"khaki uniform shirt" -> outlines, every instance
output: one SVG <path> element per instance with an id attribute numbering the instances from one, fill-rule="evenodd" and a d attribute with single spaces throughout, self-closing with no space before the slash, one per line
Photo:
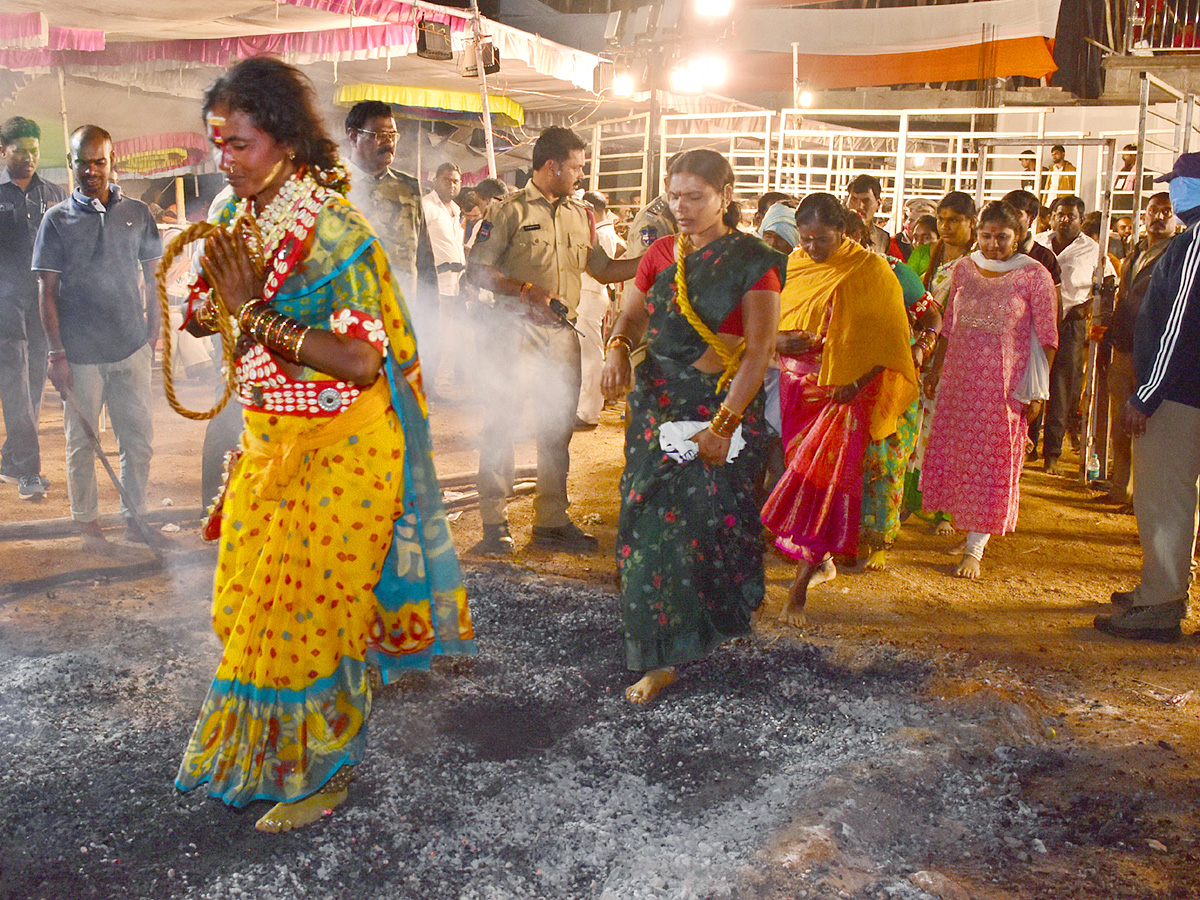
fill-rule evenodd
<path id="1" fill-rule="evenodd" d="M 555 207 L 531 180 L 525 188 L 493 203 L 478 230 L 470 256 L 471 263 L 493 267 L 509 278 L 534 284 L 562 297 L 571 317 L 576 315 L 581 295 L 581 274 L 586 270 L 587 258 L 594 239 L 594 229 L 591 209 L 581 201 L 565 196 Z"/>
<path id="2" fill-rule="evenodd" d="M 406 299 L 412 303 L 419 281 L 423 289 L 429 289 L 426 283 L 436 281 L 434 261 L 421 201 L 420 185 L 415 178 L 387 167 L 377 178 L 348 162 L 351 175 L 350 201 L 360 210 L 379 236 L 392 268 L 393 273 Z M 431 289 L 436 293 L 436 284 Z"/>
<path id="3" fill-rule="evenodd" d="M 669 209 L 665 195 L 660 195 L 649 204 L 638 212 L 630 226 L 627 235 L 626 258 L 640 258 L 657 239 L 677 233 L 677 225 Z"/>

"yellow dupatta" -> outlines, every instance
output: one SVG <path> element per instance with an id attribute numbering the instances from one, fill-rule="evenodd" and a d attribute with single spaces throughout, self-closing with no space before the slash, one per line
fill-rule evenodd
<path id="1" fill-rule="evenodd" d="M 876 402 L 871 414 L 870 431 L 872 440 L 878 441 L 895 432 L 897 418 L 917 397 L 917 380 L 910 349 L 910 333 L 901 286 L 886 260 L 846 238 L 826 262 L 816 263 L 799 247 L 789 256 L 787 278 L 781 297 L 781 330 L 803 330 L 820 333 L 829 314 L 818 385 L 844 386 L 864 376 L 875 366 L 882 366 Z"/>

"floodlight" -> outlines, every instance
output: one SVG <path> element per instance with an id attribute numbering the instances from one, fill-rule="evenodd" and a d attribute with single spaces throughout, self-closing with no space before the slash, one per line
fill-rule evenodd
<path id="1" fill-rule="evenodd" d="M 632 74 L 626 71 L 616 74 L 612 81 L 612 92 L 615 97 L 626 98 L 631 97 L 635 89 L 635 84 Z"/>
<path id="2" fill-rule="evenodd" d="M 698 15 L 704 18 L 716 19 L 729 16 L 732 8 L 732 0 L 696 0 L 695 5 L 695 10 Z"/>
<path id="3" fill-rule="evenodd" d="M 926 163 L 927 159 L 925 154 L 918 153 L 918 154 L 913 155 L 912 160 L 913 166 L 918 168 L 923 167 Z"/>
<path id="4" fill-rule="evenodd" d="M 699 93 L 704 89 L 701 81 L 695 77 L 690 67 L 686 66 L 680 66 L 671 70 L 670 75 L 671 90 L 676 93 L 687 94 Z"/>
<path id="5" fill-rule="evenodd" d="M 809 90 L 805 90 L 800 93 L 799 100 L 799 105 L 803 108 L 811 108 L 814 102 L 814 95 Z"/>
<path id="6" fill-rule="evenodd" d="M 728 69 L 726 61 L 721 57 L 710 55 L 694 58 L 688 65 L 694 79 L 698 81 L 706 87 L 717 87 L 723 85 L 727 79 Z"/>

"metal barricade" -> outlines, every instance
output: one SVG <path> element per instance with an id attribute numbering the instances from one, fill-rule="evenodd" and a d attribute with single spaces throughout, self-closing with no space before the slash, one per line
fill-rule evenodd
<path id="1" fill-rule="evenodd" d="M 767 110 L 746 110 L 718 113 L 663 115 L 660 137 L 660 171 L 666 172 L 666 160 L 676 152 L 709 147 L 729 159 L 735 175 L 734 194 L 738 202 L 754 202 L 763 193 L 770 189 L 771 175 L 773 122 L 778 113 Z"/>
<path id="2" fill-rule="evenodd" d="M 1195 0 L 1127 0 L 1126 51 L 1134 53 L 1191 53 L 1200 52 L 1200 4 Z"/>
<path id="3" fill-rule="evenodd" d="M 645 113 L 623 118 L 603 121 L 591 126 L 589 138 L 591 167 L 588 182 L 589 189 L 603 192 L 608 200 L 608 208 L 621 218 L 628 218 L 658 192 L 647 183 L 648 171 L 646 164 L 649 154 L 649 113 Z"/>
<path id="4" fill-rule="evenodd" d="M 1046 131 L 1047 108 L 910 110 L 782 110 L 777 131 L 773 189 L 797 195 L 823 190 L 844 198 L 849 183 L 860 174 L 870 174 L 882 182 L 882 214 L 889 218 L 892 232 L 903 227 L 905 202 L 919 198 L 936 202 L 952 190 L 976 194 L 979 178 L 979 142 L 1002 137 L 1023 142 L 1042 151 L 1034 154 L 1032 171 L 1021 167 L 1022 150 L 1015 146 L 991 155 L 982 198 L 986 203 L 1020 187 L 1043 194 L 1045 140 L 1057 136 Z M 841 124 L 865 120 L 879 122 L 876 129 Z M 1072 135 L 1061 133 L 1064 141 Z"/>

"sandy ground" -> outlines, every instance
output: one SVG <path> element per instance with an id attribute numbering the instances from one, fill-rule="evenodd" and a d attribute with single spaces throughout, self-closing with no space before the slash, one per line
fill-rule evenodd
<path id="1" fill-rule="evenodd" d="M 1199 896 L 1196 772 L 1200 772 L 1193 621 L 1177 645 L 1117 642 L 1089 627 L 1111 591 L 1134 585 L 1139 559 L 1134 520 L 1099 504 L 1075 482 L 1026 470 L 1019 532 L 990 544 L 981 582 L 952 579 L 951 537 L 931 537 L 920 522 L 906 525 L 885 573 L 847 573 L 812 592 L 806 629 L 780 628 L 774 617 L 790 579 L 790 565 L 768 556 L 769 594 L 754 634 L 697 665 L 650 710 L 630 710 L 622 701 L 612 560 L 623 433 L 617 409 L 573 442 L 572 514 L 601 538 L 602 552 L 577 558 L 528 549 L 531 500 L 514 500 L 510 513 L 519 551 L 510 563 L 475 559 L 468 550 L 481 537 L 477 512 L 467 510 L 453 524 L 476 610 L 481 654 L 470 672 L 438 673 L 380 700 L 362 778 L 346 808 L 301 834 L 266 839 L 252 831 L 252 817 L 170 788 L 178 757 L 220 650 L 206 623 L 212 552 L 184 520 L 165 571 L 138 547 L 107 561 L 81 552 L 77 537 L 27 537 L 14 525 L 67 516 L 60 411 L 49 395 L 42 423 L 44 472 L 55 485 L 41 504 L 19 502 L 11 485 L 0 492 L 0 584 L 43 579 L 41 589 L 0 594 L 0 897 L 424 897 L 493 898 L 763 897 L 1062 898 Z M 200 425 L 174 416 L 160 400 L 149 505 L 165 515 L 198 505 Z M 480 406 L 453 397 L 433 409 L 441 473 L 472 471 Z M 100 471 L 102 510 L 115 513 L 117 497 Z M 184 384 L 184 400 L 203 407 L 208 391 Z M 533 446 L 524 441 L 517 462 L 534 462 Z"/>

